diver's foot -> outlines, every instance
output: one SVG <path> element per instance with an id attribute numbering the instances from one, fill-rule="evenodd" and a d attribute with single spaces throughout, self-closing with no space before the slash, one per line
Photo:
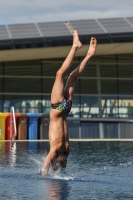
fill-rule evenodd
<path id="1" fill-rule="evenodd" d="M 75 48 L 77 50 L 81 48 L 82 46 L 82 44 L 79 39 L 78 32 L 75 30 L 74 29 L 73 36 L 73 48 Z"/>
<path id="2" fill-rule="evenodd" d="M 89 49 L 87 55 L 92 56 L 94 56 L 96 52 L 97 41 L 96 38 L 92 37 L 90 41 L 90 44 Z"/>

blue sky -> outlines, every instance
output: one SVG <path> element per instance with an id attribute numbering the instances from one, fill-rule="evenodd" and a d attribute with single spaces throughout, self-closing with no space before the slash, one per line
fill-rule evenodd
<path id="1" fill-rule="evenodd" d="M 121 17 L 133 17 L 133 0 L 109 0 L 111 1 L 105 0 L 82 0 L 77 2 L 74 0 L 40 0 L 0 0 L 0 24 L 9 24 L 37 22 L 60 21 L 78 20 L 81 19 L 93 19 Z"/>

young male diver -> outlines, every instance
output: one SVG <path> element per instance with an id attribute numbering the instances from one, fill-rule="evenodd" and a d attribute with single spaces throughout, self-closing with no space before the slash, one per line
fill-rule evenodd
<path id="1" fill-rule="evenodd" d="M 72 106 L 72 101 L 74 90 L 75 83 L 77 79 L 77 77 L 81 75 L 85 69 L 91 57 L 95 55 L 97 43 L 97 41 L 93 36 L 91 39 L 89 48 L 85 57 L 83 60 L 75 70 L 71 72 L 67 80 L 66 85 L 64 85 L 64 78 L 66 74 L 66 73 L 70 68 L 73 60 L 77 52 L 82 46 L 82 44 L 79 39 L 78 32 L 74 29 L 73 36 L 73 43 L 69 53 L 59 70 L 57 71 L 51 95 L 51 104 L 50 115 L 49 134 L 50 150 L 48 154 L 44 163 L 42 171 L 42 175 L 47 175 L 49 168 L 49 166 L 52 166 L 53 170 L 57 170 L 60 168 L 65 168 L 67 164 L 67 159 L 69 152 L 69 139 L 68 135 L 67 118 Z"/>

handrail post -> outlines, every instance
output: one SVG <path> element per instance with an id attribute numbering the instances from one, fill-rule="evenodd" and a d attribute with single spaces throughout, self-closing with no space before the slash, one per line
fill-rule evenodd
<path id="1" fill-rule="evenodd" d="M 10 111 L 10 140 L 15 139 L 13 138 L 17 135 L 16 126 L 15 113 L 14 108 L 15 107 L 11 106 Z M 12 121 L 14 125 L 14 131 L 15 131 L 14 135 L 12 135 Z"/>

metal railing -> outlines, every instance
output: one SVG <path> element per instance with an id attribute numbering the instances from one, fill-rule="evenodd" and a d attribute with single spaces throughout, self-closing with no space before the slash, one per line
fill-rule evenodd
<path id="1" fill-rule="evenodd" d="M 14 107 L 12 105 L 10 109 L 10 140 L 14 140 L 14 137 L 16 137 L 17 134 L 17 129 L 16 129 L 16 119 L 15 119 L 15 111 L 14 111 Z M 12 132 L 12 124 L 14 125 L 14 136 Z M 13 123 L 12 123 L 13 122 Z"/>

